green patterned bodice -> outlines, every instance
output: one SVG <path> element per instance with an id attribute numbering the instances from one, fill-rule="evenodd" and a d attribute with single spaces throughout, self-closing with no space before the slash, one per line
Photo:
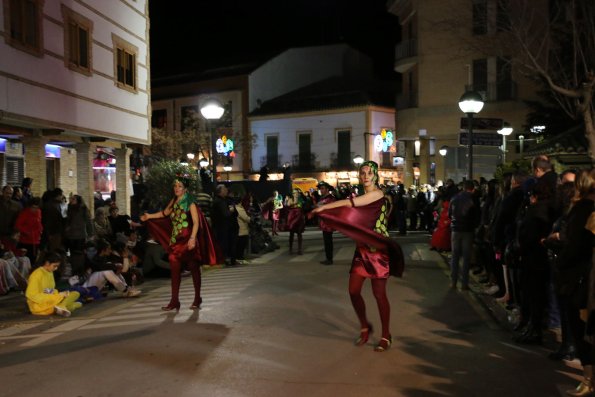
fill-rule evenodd
<path id="1" fill-rule="evenodd" d="M 180 203 L 175 203 L 172 208 L 172 213 L 171 211 L 170 216 L 172 223 L 172 233 L 170 241 L 171 244 L 175 244 L 177 241 L 177 237 L 178 237 L 187 233 L 183 233 L 185 229 L 188 229 L 189 225 L 189 213 L 183 209 Z"/>
<path id="2" fill-rule="evenodd" d="M 374 231 L 386 237 L 389 237 L 388 226 L 388 203 L 386 199 L 384 199 L 384 202 L 381 208 L 379 216 L 375 224 Z"/>

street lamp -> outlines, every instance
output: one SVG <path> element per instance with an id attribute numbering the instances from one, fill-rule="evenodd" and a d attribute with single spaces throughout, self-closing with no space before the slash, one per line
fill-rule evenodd
<path id="1" fill-rule="evenodd" d="M 211 148 L 212 170 L 212 181 L 214 186 L 216 183 L 217 166 L 215 130 L 211 127 L 209 121 L 212 120 L 217 120 L 221 118 L 225 110 L 222 106 L 220 102 L 215 99 L 211 98 L 204 102 L 200 110 L 202 116 L 206 119 L 209 126 L 211 138 Z"/>
<path id="2" fill-rule="evenodd" d="M 444 157 L 444 155 L 445 157 L 448 151 L 448 146 L 444 146 L 446 145 L 442 146 L 439 150 L 439 154 Z"/>
<path id="3" fill-rule="evenodd" d="M 227 171 L 227 178 L 228 182 L 230 180 L 229 176 L 229 172 L 232 170 L 232 166 L 228 164 L 225 164 L 223 168 L 226 173 Z"/>
<path id="4" fill-rule="evenodd" d="M 353 162 L 358 166 L 359 166 L 364 162 L 364 158 L 362 156 L 358 155 L 357 155 L 353 158 Z"/>
<path id="5" fill-rule="evenodd" d="M 474 91 L 466 91 L 461 97 L 458 104 L 461 111 L 467 115 L 468 119 L 468 154 L 469 158 L 468 167 L 468 179 L 473 181 L 473 115 L 479 113 L 482 109 L 484 105 L 483 99 L 480 94 Z"/>
<path id="6" fill-rule="evenodd" d="M 207 160 L 203 157 L 199 160 L 199 166 L 203 168 L 208 166 L 209 165 L 209 161 Z"/>
<path id="7" fill-rule="evenodd" d="M 513 129 L 509 123 L 505 122 L 504 121 L 503 126 L 500 130 L 496 131 L 503 137 L 502 152 L 503 152 L 502 159 L 502 163 L 506 163 L 506 150 L 507 152 L 506 145 L 506 137 L 510 135 L 513 131 Z"/>

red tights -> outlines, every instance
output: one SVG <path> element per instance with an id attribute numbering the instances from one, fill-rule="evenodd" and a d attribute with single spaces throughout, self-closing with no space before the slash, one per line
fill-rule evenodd
<path id="1" fill-rule="evenodd" d="M 182 264 L 178 257 L 170 253 L 169 259 L 171 274 L 171 297 L 170 304 L 175 304 L 179 303 L 179 292 L 181 281 Z M 203 299 L 200 297 L 201 285 L 201 273 L 199 264 L 195 263 L 191 263 L 189 267 L 192 277 L 195 295 L 193 304 L 199 306 Z"/>
<path id="2" fill-rule="evenodd" d="M 386 285 L 387 279 L 371 279 L 373 293 L 376 300 L 380 316 L 382 328 L 382 338 L 388 338 L 390 334 L 389 328 L 390 322 L 390 305 L 386 293 Z M 364 300 L 361 294 L 361 292 L 365 278 L 356 274 L 351 274 L 349 281 L 349 292 L 352 304 L 357 315 L 362 329 L 370 327 L 366 315 L 366 309 Z"/>

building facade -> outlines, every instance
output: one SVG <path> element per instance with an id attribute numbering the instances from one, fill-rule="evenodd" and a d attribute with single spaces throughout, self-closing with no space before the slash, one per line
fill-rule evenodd
<path id="1" fill-rule="evenodd" d="M 483 120 L 474 131 L 487 134 L 484 144 L 474 145 L 474 178 L 492 178 L 497 165 L 502 162 L 502 136 L 497 136 L 498 122 L 508 122 L 516 133 L 508 138 L 513 143 L 516 134 L 522 134 L 528 110 L 525 100 L 536 100 L 536 87 L 517 70 L 510 61 L 514 54 L 504 53 L 492 45 L 496 36 L 503 34 L 498 28 L 498 23 L 503 17 L 497 0 L 393 0 L 388 2 L 388 11 L 399 17 L 402 30 L 402 38 L 395 51 L 395 69 L 402 76 L 402 89 L 397 98 L 397 114 L 396 129 L 404 144 L 403 161 L 406 167 L 406 183 L 427 183 L 435 179 L 451 178 L 461 181 L 467 174 L 467 147 L 461 142 L 460 133 L 466 131 L 465 116 L 458 107 L 459 98 L 467 90 L 479 91 L 485 102 L 484 109 L 475 117 Z M 515 158 L 514 144 L 509 144 L 506 160 Z M 448 148 L 446 156 L 439 156 L 438 149 L 444 146 Z"/>
<path id="2" fill-rule="evenodd" d="M 116 189 L 117 203 L 123 213 L 130 213 L 130 196 L 132 192 L 129 162 L 130 144 L 150 144 L 150 81 L 148 0 L 126 0 L 118 1 L 84 0 L 73 2 L 35 0 L 2 0 L 1 19 L 3 23 L 0 45 L 0 167 L 2 184 L 19 185 L 24 176 L 33 178 L 33 194 L 40 195 L 47 189 L 61 187 L 65 194 L 79 193 L 91 209 L 93 204 L 93 192 L 100 189 L 105 195 Z"/>

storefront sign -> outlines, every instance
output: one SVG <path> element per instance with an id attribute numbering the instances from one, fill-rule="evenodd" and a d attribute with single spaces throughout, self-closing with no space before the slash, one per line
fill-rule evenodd
<path id="1" fill-rule="evenodd" d="M 387 129 L 382 129 L 379 135 L 376 135 L 374 139 L 374 147 L 377 152 L 388 152 L 394 143 L 394 139 L 393 132 Z"/>
<path id="2" fill-rule="evenodd" d="M 235 157 L 234 147 L 234 143 L 232 139 L 227 138 L 224 134 L 221 138 L 217 139 L 216 144 L 216 149 L 218 153 L 227 156 L 231 157 Z"/>

